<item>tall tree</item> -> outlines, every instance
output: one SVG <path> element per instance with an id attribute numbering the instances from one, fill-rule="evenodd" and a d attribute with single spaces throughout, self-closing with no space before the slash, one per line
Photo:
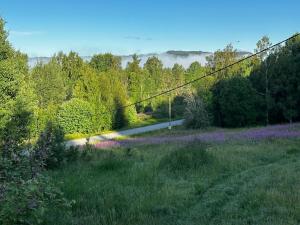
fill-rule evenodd
<path id="1" fill-rule="evenodd" d="M 23 82 L 28 72 L 27 56 L 13 49 L 8 41 L 8 34 L 4 28 L 5 22 L 0 17 L 0 107 L 0 127 L 3 127 L 8 120 L 11 115 L 13 107 L 16 102 L 17 97 L 20 96 L 20 91 L 23 86 L 24 82 Z"/>
<path id="2" fill-rule="evenodd" d="M 80 78 L 80 71 L 84 64 L 83 59 L 76 53 L 72 51 L 67 55 L 60 52 L 53 58 L 61 67 L 63 77 L 66 88 L 67 93 L 66 94 L 66 99 L 69 100 L 73 97 L 73 93 L 72 90 L 73 90 L 77 80 Z"/>
<path id="3" fill-rule="evenodd" d="M 106 72 L 110 70 L 121 70 L 121 58 L 117 56 L 115 56 L 109 53 L 105 53 L 107 54 L 102 54 L 94 55 L 91 60 L 90 63 L 90 65 L 98 71 L 101 72 Z"/>
<path id="4" fill-rule="evenodd" d="M 59 64 L 55 60 L 51 60 L 50 63 L 44 65 L 39 63 L 32 71 L 32 76 L 34 80 L 35 84 L 35 90 L 38 97 L 39 105 L 41 107 L 45 107 L 50 104 L 55 104 L 60 105 L 66 98 L 66 86 L 63 77 L 63 73 Z"/>
<path id="5" fill-rule="evenodd" d="M 214 54 L 208 57 L 207 58 L 207 65 L 212 71 L 216 71 L 229 65 L 233 63 L 237 60 L 238 56 L 237 51 L 238 50 L 234 49 L 232 44 L 229 44 L 222 50 L 215 51 Z M 217 76 L 216 76 L 218 80 L 230 77 L 239 73 L 239 65 L 235 65 L 233 66 L 225 69 L 217 73 Z"/>
<path id="6" fill-rule="evenodd" d="M 125 71 L 127 76 L 128 88 L 129 96 L 133 102 L 142 100 L 144 98 L 145 84 L 145 79 L 144 75 L 143 70 L 140 66 L 141 61 L 135 53 L 132 57 L 132 62 L 128 63 Z M 142 110 L 143 105 L 138 105 L 136 106 L 138 111 Z"/>
<path id="7" fill-rule="evenodd" d="M 8 33 L 5 29 L 5 22 L 0 16 L 0 61 L 3 60 L 7 59 L 11 57 L 12 57 L 14 51 L 10 44 L 8 40 Z"/>
<path id="8" fill-rule="evenodd" d="M 300 40 L 299 36 L 290 40 L 286 44 L 267 55 L 264 59 L 252 72 L 250 76 L 250 79 L 257 92 L 264 97 L 265 107 L 264 109 L 266 122 L 274 123 L 299 120 L 300 116 L 300 76 L 299 77 L 300 69 Z M 267 47 L 269 44 L 265 44 Z"/>
<path id="9" fill-rule="evenodd" d="M 268 126 L 269 122 L 270 99 L 269 86 L 269 66 L 267 62 L 265 60 L 269 53 L 270 52 L 267 51 L 260 53 L 259 57 L 260 61 L 260 63 L 262 63 L 264 68 L 265 68 L 264 74 L 265 80 L 265 95 L 266 113 L 266 123 Z M 255 50 L 256 53 L 261 51 L 271 46 L 272 45 L 268 37 L 267 36 L 263 36 L 257 43 L 256 45 L 257 47 Z"/>

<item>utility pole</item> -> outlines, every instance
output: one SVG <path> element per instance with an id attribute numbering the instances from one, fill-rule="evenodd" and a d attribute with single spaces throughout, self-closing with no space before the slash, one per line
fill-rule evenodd
<path id="1" fill-rule="evenodd" d="M 170 131 L 172 127 L 171 124 L 171 95 L 169 92 L 169 124 L 168 128 Z"/>
<path id="2" fill-rule="evenodd" d="M 269 84 L 268 79 L 268 65 L 267 65 L 265 77 L 265 83 L 266 81 L 265 86 L 266 86 L 265 89 L 265 93 L 266 109 L 266 124 L 268 127 L 269 123 L 269 93 L 268 86 L 269 86 L 268 82 Z"/>

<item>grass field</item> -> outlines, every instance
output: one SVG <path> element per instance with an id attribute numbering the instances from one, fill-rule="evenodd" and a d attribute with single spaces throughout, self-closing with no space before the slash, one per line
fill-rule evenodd
<path id="1" fill-rule="evenodd" d="M 109 224 L 114 225 L 141 225 L 168 224 L 177 225 L 210 224 L 221 225 L 225 224 L 290 225 L 300 224 L 300 138 L 278 139 L 271 139 L 256 141 L 229 141 L 222 143 L 212 143 L 204 144 L 200 142 L 153 145 L 144 145 L 131 148 L 116 148 L 112 150 L 97 150 L 91 154 L 90 160 L 81 160 L 50 173 L 57 185 L 61 187 L 67 198 L 75 201 L 70 214 L 53 209 L 49 215 L 47 224 L 66 225 L 70 224 L 83 225 Z"/>

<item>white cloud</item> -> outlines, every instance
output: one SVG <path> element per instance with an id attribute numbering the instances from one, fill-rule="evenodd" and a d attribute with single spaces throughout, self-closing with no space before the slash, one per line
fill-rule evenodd
<path id="1" fill-rule="evenodd" d="M 13 36 L 26 36 L 39 35 L 45 33 L 41 31 L 20 31 L 12 30 L 8 32 L 10 33 L 9 34 Z"/>

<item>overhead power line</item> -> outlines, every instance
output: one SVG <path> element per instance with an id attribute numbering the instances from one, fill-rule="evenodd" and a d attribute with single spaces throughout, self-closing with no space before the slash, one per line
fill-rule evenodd
<path id="1" fill-rule="evenodd" d="M 133 103 L 124 106 L 121 108 L 126 108 L 152 99 L 171 92 L 178 89 L 191 84 L 200 80 L 206 77 L 215 75 L 217 73 L 227 69 L 235 65 L 254 57 L 264 52 L 274 48 L 300 35 L 299 33 L 290 37 L 271 46 L 260 51 L 250 55 L 226 66 L 221 68 L 217 70 L 206 74 L 195 79 L 178 86 L 172 88 L 161 92 L 157 94 L 153 95 L 149 97 Z"/>

